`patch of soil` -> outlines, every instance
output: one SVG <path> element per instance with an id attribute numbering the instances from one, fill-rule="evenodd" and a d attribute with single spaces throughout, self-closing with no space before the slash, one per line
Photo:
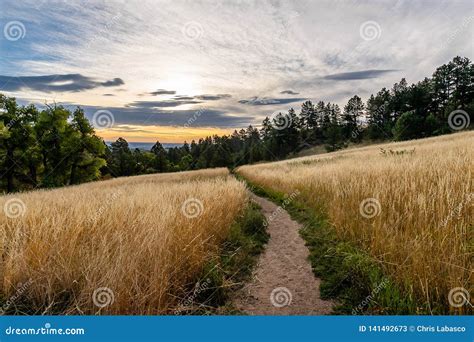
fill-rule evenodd
<path id="1" fill-rule="evenodd" d="M 250 315 L 323 315 L 331 313 L 334 302 L 320 299 L 320 280 L 314 276 L 308 257 L 310 252 L 298 232 L 302 226 L 292 219 L 284 209 L 265 199 L 254 195 L 253 200 L 261 206 L 262 210 L 268 221 L 267 231 L 271 235 L 265 250 L 261 255 L 250 282 L 237 293 L 234 303 L 236 308 Z"/>

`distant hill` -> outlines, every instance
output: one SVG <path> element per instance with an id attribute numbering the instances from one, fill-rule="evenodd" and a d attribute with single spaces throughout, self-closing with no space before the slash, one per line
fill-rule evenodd
<path id="1" fill-rule="evenodd" d="M 141 150 L 145 150 L 147 151 L 151 150 L 151 149 L 155 143 L 137 142 L 128 142 L 130 150 L 131 149 L 132 150 L 137 148 Z M 162 143 L 162 145 L 165 149 L 169 149 L 169 148 L 182 146 L 184 144 L 174 143 Z M 111 141 L 107 141 L 106 143 L 109 147 L 110 146 L 112 142 Z"/>

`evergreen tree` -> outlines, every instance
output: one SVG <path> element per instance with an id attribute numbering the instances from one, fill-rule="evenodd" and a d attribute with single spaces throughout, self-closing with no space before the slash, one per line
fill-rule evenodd
<path id="1" fill-rule="evenodd" d="M 82 109 L 78 108 L 73 112 L 71 124 L 67 126 L 65 135 L 64 148 L 69 168 L 69 184 L 78 184 L 100 178 L 100 170 L 106 163 L 105 159 L 101 157 L 105 151 L 104 145 L 101 139 L 96 136 L 93 128 L 87 119 Z"/>
<path id="2" fill-rule="evenodd" d="M 111 144 L 111 148 L 112 162 L 111 169 L 113 170 L 113 174 L 117 176 L 129 176 L 134 174 L 134 165 L 132 153 L 126 140 L 120 137 L 116 141 Z"/>
<path id="3" fill-rule="evenodd" d="M 360 121 L 364 113 L 364 105 L 360 97 L 355 94 L 348 102 L 344 108 L 344 114 L 343 116 L 344 124 L 343 130 L 345 139 L 350 139 L 354 141 L 361 141 L 361 136 Z"/>
<path id="4" fill-rule="evenodd" d="M 158 140 L 151 149 L 151 151 L 154 155 L 154 160 L 153 165 L 156 171 L 161 172 L 165 172 L 167 171 L 169 167 L 169 163 L 167 153 L 166 151 L 162 145 Z M 178 160 L 175 160 L 175 162 L 178 162 Z M 180 161 L 181 157 L 179 160 Z"/>

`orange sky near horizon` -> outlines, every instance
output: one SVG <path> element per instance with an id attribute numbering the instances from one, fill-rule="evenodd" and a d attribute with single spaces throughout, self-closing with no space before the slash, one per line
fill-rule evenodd
<path id="1" fill-rule="evenodd" d="M 106 141 L 114 141 L 121 137 L 130 142 L 151 143 L 158 141 L 161 143 L 184 143 L 184 141 L 190 142 L 193 140 L 197 141 L 201 138 L 213 135 L 219 135 L 219 136 L 231 134 L 235 128 L 231 128 L 225 129 L 213 127 L 191 127 L 155 126 L 146 126 L 124 125 L 115 125 L 114 127 L 106 129 L 96 129 L 96 134 L 101 137 Z"/>

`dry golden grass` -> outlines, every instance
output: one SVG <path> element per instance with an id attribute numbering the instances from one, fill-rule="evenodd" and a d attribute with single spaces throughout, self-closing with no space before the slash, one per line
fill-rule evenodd
<path id="1" fill-rule="evenodd" d="M 111 314 L 156 314 L 169 313 L 177 305 L 186 287 L 195 282 L 206 262 L 216 253 L 220 243 L 226 238 L 231 225 L 246 204 L 248 194 L 244 185 L 229 175 L 226 168 L 189 172 L 122 178 L 53 190 L 42 190 L 0 197 L 0 207 L 10 209 L 10 216 L 18 214 L 10 199 L 21 200 L 25 206 L 24 215 L 15 218 L 0 214 L 0 273 L 0 299 L 14 298 L 12 305 L 26 305 L 30 312 L 41 313 L 93 314 L 97 312 Z M 113 302 L 102 308 L 93 303 L 94 291 L 104 286 L 113 292 Z M 100 290 L 95 297 L 99 304 L 110 302 L 112 293 Z M 28 284 L 18 298 L 18 283 Z"/>
<path id="2" fill-rule="evenodd" d="M 297 199 L 318 211 L 324 210 L 341 239 L 352 242 L 370 253 L 402 288 L 419 300 L 429 304 L 440 303 L 448 308 L 448 292 L 455 287 L 464 287 L 474 298 L 473 253 L 473 232 L 472 189 L 474 161 L 474 132 L 466 132 L 436 138 L 371 146 L 317 156 L 300 158 L 279 162 L 240 167 L 238 172 L 251 181 L 268 188 L 287 193 L 299 190 L 301 194 Z M 364 199 L 375 198 L 374 204 L 361 205 Z M 463 307 L 450 309 L 462 312 L 470 308 L 467 302 Z M 385 154 L 381 153 L 381 148 L 387 150 Z M 380 212 L 377 207 L 377 200 L 380 205 Z M 390 149 L 399 153 L 389 153 Z"/>

